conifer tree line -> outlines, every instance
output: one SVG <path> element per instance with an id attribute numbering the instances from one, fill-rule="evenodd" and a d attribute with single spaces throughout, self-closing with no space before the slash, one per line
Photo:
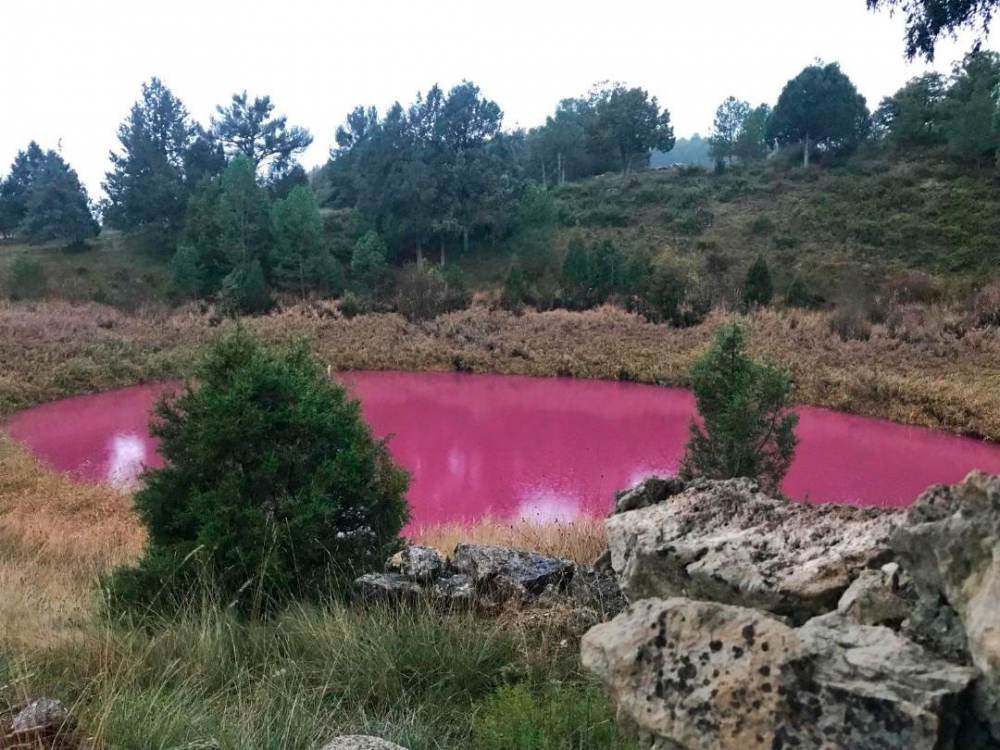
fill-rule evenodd
<path id="1" fill-rule="evenodd" d="M 529 130 L 504 128 L 502 108 L 467 80 L 445 91 L 437 85 L 381 112 L 370 106 L 356 106 L 338 129 L 328 162 L 309 176 L 298 161 L 313 136 L 278 113 L 270 97 L 237 93 L 204 125 L 194 121 L 182 102 L 160 79 L 148 81 L 120 126 L 103 187 L 106 197 L 95 206 L 63 156 L 33 143 L 18 154 L 0 185 L 0 234 L 33 242 L 59 241 L 80 248 L 103 227 L 119 230 L 150 252 L 169 258 L 174 299 L 211 298 L 236 311 L 267 310 L 273 293 L 340 295 L 347 291 L 371 305 L 389 293 L 391 266 L 408 262 L 445 268 L 440 277 L 421 281 L 422 287 L 454 300 L 463 283 L 448 262 L 477 243 L 517 236 L 519 245 L 546 253 L 559 218 L 549 193 L 564 183 L 612 171 L 627 176 L 648 166 L 652 152 L 669 152 L 676 143 L 669 110 L 640 87 L 604 82 L 582 96 L 562 100 L 543 125 Z M 931 73 L 912 80 L 872 111 L 838 64 L 811 64 L 786 84 L 773 106 L 728 98 L 719 106 L 707 145 L 718 169 L 768 159 L 780 148 L 799 155 L 803 165 L 842 158 L 866 142 L 890 149 L 940 149 L 951 157 L 985 169 L 1000 160 L 1000 54 L 976 50 L 956 65 L 950 78 Z M 674 319 L 679 280 L 644 257 L 615 257 L 616 250 L 600 245 L 587 249 L 569 247 L 562 267 L 562 297 L 567 306 L 584 307 L 623 294 L 637 299 L 655 317 Z M 332 242 L 320 209 L 351 209 L 350 242 Z M 515 304 L 520 278 L 532 268 L 513 268 L 504 295 Z M 531 266 L 531 253 L 521 253 L 520 264 Z"/>

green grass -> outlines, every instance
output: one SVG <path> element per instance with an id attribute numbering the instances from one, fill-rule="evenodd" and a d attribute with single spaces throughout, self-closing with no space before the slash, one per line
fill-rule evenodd
<path id="1" fill-rule="evenodd" d="M 511 622 L 481 619 L 472 614 L 443 615 L 428 607 L 394 610 L 333 604 L 324 608 L 297 608 L 267 622 L 243 622 L 211 605 L 174 620 L 131 627 L 96 625 L 73 644 L 0 658 L 0 699 L 13 703 L 26 696 L 56 696 L 70 706 L 98 747 L 145 748 L 216 747 L 237 750 L 312 750 L 339 733 L 365 733 L 384 737 L 413 750 L 457 748 L 568 750 L 630 747 L 614 725 L 609 699 L 579 671 L 575 640 L 556 630 L 524 631 Z"/>

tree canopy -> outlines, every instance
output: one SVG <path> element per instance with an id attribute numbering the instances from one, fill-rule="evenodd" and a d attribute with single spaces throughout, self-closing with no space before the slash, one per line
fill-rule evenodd
<path id="1" fill-rule="evenodd" d="M 919 56 L 933 62 L 936 44 L 942 36 L 954 36 L 959 30 L 970 29 L 976 34 L 975 52 L 979 50 L 989 31 L 993 16 L 1000 4 L 1000 0 L 866 0 L 868 8 L 872 10 L 887 8 L 891 11 L 901 10 L 905 18 L 905 49 L 907 58 L 911 60 Z"/>
<path id="2" fill-rule="evenodd" d="M 217 106 L 217 117 L 212 117 L 212 132 L 217 139 L 224 144 L 230 157 L 240 154 L 246 157 L 257 171 L 267 165 L 270 175 L 277 177 L 290 168 L 295 157 L 303 152 L 313 141 L 312 135 L 305 128 L 288 125 L 286 115 L 273 115 L 274 107 L 269 96 L 255 97 L 251 100 L 247 92 L 233 94 L 229 106 Z"/>
<path id="3" fill-rule="evenodd" d="M 808 166 L 812 149 L 844 153 L 854 149 L 865 135 L 868 127 L 869 113 L 864 98 L 836 62 L 824 65 L 817 64 L 809 66 L 787 83 L 780 95 L 771 117 L 767 135 L 782 144 L 801 144 L 803 149 L 803 163 Z"/>

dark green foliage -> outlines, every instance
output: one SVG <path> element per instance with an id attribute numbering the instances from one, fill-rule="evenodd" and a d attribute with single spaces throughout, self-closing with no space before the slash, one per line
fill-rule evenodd
<path id="1" fill-rule="evenodd" d="M 742 131 L 744 122 L 751 112 L 751 105 L 747 102 L 738 100 L 731 95 L 718 107 L 715 117 L 712 134 L 709 139 L 712 157 L 716 160 L 717 165 L 724 165 L 727 160 L 731 164 L 736 154 L 736 145 Z"/>
<path id="2" fill-rule="evenodd" d="M 780 485 L 792 462 L 797 441 L 794 430 L 798 417 L 789 407 L 791 385 L 785 372 L 776 366 L 755 361 L 746 351 L 746 330 L 738 324 L 726 324 L 718 331 L 710 348 L 692 367 L 689 377 L 703 424 L 693 422 L 680 473 L 687 478 L 701 476 L 713 479 L 748 477 L 758 480 L 765 492 L 780 492 Z"/>
<path id="3" fill-rule="evenodd" d="M 611 297 L 622 292 L 624 288 L 624 258 L 621 252 L 609 238 L 597 244 L 590 264 L 591 276 L 590 287 L 597 302 L 602 303 L 606 301 Z"/>
<path id="4" fill-rule="evenodd" d="M 368 294 L 377 299 L 384 292 L 388 277 L 388 267 L 386 257 L 387 249 L 385 243 L 375 231 L 368 231 L 356 242 L 351 261 L 351 271 L 353 276 L 363 287 Z"/>
<path id="5" fill-rule="evenodd" d="M 303 298 L 309 291 L 318 290 L 328 293 L 339 291 L 341 276 L 338 263 L 329 252 L 323 236 L 323 227 L 318 205 L 310 187 L 301 185 L 293 188 L 287 198 L 275 202 L 272 209 L 272 221 L 274 246 L 272 253 L 273 276 L 277 287 L 296 291 Z"/>
<path id="6" fill-rule="evenodd" d="M 783 296 L 783 300 L 786 305 L 792 307 L 815 307 L 820 301 L 809 289 L 804 280 L 799 276 L 795 276 L 786 288 Z"/>
<path id="7" fill-rule="evenodd" d="M 224 312 L 232 316 L 260 314 L 267 312 L 272 308 L 273 302 L 259 261 L 255 259 L 238 263 L 223 280 L 219 295 L 219 303 Z"/>
<path id="8" fill-rule="evenodd" d="M 775 225 L 773 221 L 769 216 L 764 215 L 756 217 L 751 225 L 751 233 L 755 236 L 764 236 L 772 234 L 775 228 Z"/>
<path id="9" fill-rule="evenodd" d="M 528 293 L 528 283 L 521 263 L 517 255 L 514 255 L 504 279 L 501 297 L 501 303 L 505 309 L 517 312 L 521 310 Z"/>
<path id="10" fill-rule="evenodd" d="M 45 160 L 45 153 L 37 143 L 32 141 L 26 150 L 19 151 L 12 164 L 10 173 L 0 183 L 0 236 L 8 237 L 16 235 L 20 230 L 28 209 L 28 196 L 32 181 L 32 176 Z"/>
<path id="11" fill-rule="evenodd" d="M 804 164 L 808 166 L 812 151 L 817 148 L 828 152 L 841 154 L 853 151 L 867 132 L 869 116 L 864 97 L 858 93 L 853 83 L 840 69 L 836 62 L 824 66 L 817 64 L 809 66 L 786 84 L 773 111 L 768 128 L 768 136 L 783 145 L 801 144 Z"/>
<path id="12" fill-rule="evenodd" d="M 671 150 L 675 143 L 674 133 L 670 120 L 670 113 L 665 108 L 661 111 L 656 97 L 649 97 L 648 92 L 638 87 L 628 88 L 619 84 L 591 93 L 591 105 L 594 111 L 593 136 L 597 141 L 605 143 L 618 157 L 620 170 L 627 176 L 635 167 L 640 159 L 648 159 L 648 155 L 653 148 L 665 151 Z"/>
<path id="13" fill-rule="evenodd" d="M 767 128 L 771 113 L 771 108 L 766 104 L 761 104 L 745 113 L 734 144 L 734 154 L 742 164 L 749 164 L 763 159 L 770 153 L 771 147 L 768 136 Z"/>
<path id="14" fill-rule="evenodd" d="M 892 145 L 901 148 L 912 148 L 936 145 L 944 141 L 945 135 L 942 129 L 942 105 L 947 90 L 944 77 L 937 73 L 928 73 L 911 80 L 893 96 L 884 98 L 873 116 L 875 135 L 882 138 Z"/>
<path id="15" fill-rule="evenodd" d="M 111 154 L 112 171 L 108 172 L 103 187 L 108 196 L 104 209 L 104 218 L 108 226 L 132 232 L 145 231 L 156 234 L 160 248 L 170 248 L 173 235 L 182 226 L 189 192 L 189 184 L 184 177 L 185 162 L 196 132 L 189 120 L 186 108 L 159 79 L 154 77 L 142 86 L 142 98 L 136 102 L 117 132 L 122 152 Z"/>
<path id="16" fill-rule="evenodd" d="M 7 296 L 12 300 L 37 299 L 46 295 L 47 283 L 44 269 L 37 259 L 25 254 L 19 254 L 9 265 L 6 281 L 6 288 Z"/>
<path id="17" fill-rule="evenodd" d="M 343 317 L 347 319 L 353 318 L 369 310 L 370 306 L 368 299 L 359 297 L 351 291 L 346 291 L 338 301 L 338 309 Z"/>
<path id="18" fill-rule="evenodd" d="M 193 384 L 158 404 L 152 428 L 167 466 L 146 471 L 134 502 L 150 537 L 145 554 L 136 567 L 120 569 L 105 582 L 111 612 L 169 609 L 194 593 L 190 588 L 197 575 L 206 575 L 226 601 L 236 600 L 242 608 L 267 607 L 292 597 L 316 598 L 326 591 L 331 578 L 345 578 L 381 565 L 398 544 L 398 534 L 407 516 L 405 497 L 407 474 L 391 462 L 385 444 L 373 438 L 356 401 L 349 400 L 343 387 L 328 377 L 303 342 L 284 348 L 270 348 L 242 331 L 222 336 L 211 345 L 194 371 Z"/>
<path id="19" fill-rule="evenodd" d="M 1000 152 L 1000 88 L 1000 53 L 989 51 L 969 55 L 956 69 L 942 106 L 943 128 L 950 152 L 957 158 L 981 166 L 995 163 Z"/>
<path id="20" fill-rule="evenodd" d="M 596 686 L 573 687 L 549 683 L 535 692 L 522 685 L 503 687 L 483 702 L 473 716 L 473 746 L 478 750 L 580 750 L 587 748 L 606 750 L 627 750 L 633 746 L 622 734 L 616 723 L 607 696 Z"/>
<path id="21" fill-rule="evenodd" d="M 25 203 L 26 211 L 19 230 L 29 241 L 39 243 L 57 240 L 64 241 L 70 246 L 78 247 L 99 233 L 100 228 L 91 211 L 87 194 L 76 173 L 57 152 L 49 150 L 31 172 Z"/>
<path id="22" fill-rule="evenodd" d="M 565 304 L 571 309 L 582 309 L 589 306 L 592 298 L 591 281 L 592 277 L 590 257 L 582 237 L 575 235 L 569 241 L 563 262 L 562 271 L 562 293 Z"/>
<path id="23" fill-rule="evenodd" d="M 1000 6 L 997 0 L 949 0 L 945 2 L 938 0 L 867 0 L 867 6 L 871 11 L 886 7 L 892 10 L 900 8 L 906 20 L 906 55 L 911 60 L 919 55 L 933 62 L 936 42 L 943 36 L 952 37 L 960 30 L 974 30 L 978 35 L 975 47 L 979 48 L 987 34 L 993 15 Z"/>
<path id="24" fill-rule="evenodd" d="M 763 255 L 758 253 L 754 261 L 748 269 L 744 287 L 744 300 L 747 306 L 751 308 L 768 305 L 771 301 L 774 291 L 770 270 Z"/>
<path id="25" fill-rule="evenodd" d="M 188 301 L 198 298 L 202 293 L 204 282 L 204 273 L 197 250 L 191 245 L 183 244 L 178 249 L 171 260 L 170 267 L 169 293 L 172 298 L 178 301 Z"/>
<path id="26" fill-rule="evenodd" d="M 215 138 L 224 145 L 233 157 L 240 155 L 249 160 L 255 174 L 263 165 L 268 165 L 272 175 L 280 175 L 290 168 L 295 157 L 306 149 L 312 142 L 312 136 L 306 129 L 296 126 L 288 126 L 286 116 L 273 116 L 274 107 L 269 96 L 256 97 L 251 101 L 246 91 L 233 95 L 229 107 L 217 106 L 218 117 L 212 117 L 212 132 Z"/>

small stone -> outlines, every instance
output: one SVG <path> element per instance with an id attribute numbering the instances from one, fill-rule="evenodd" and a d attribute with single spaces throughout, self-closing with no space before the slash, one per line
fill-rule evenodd
<path id="1" fill-rule="evenodd" d="M 36 733 L 41 734 L 50 734 L 60 730 L 71 730 L 76 727 L 76 722 L 58 699 L 41 698 L 29 702 L 15 713 L 11 723 L 12 732 L 16 734 Z"/>
<path id="2" fill-rule="evenodd" d="M 452 560 L 454 570 L 469 576 L 477 588 L 501 595 L 517 596 L 521 591 L 535 595 L 539 594 L 550 584 L 561 586 L 573 576 L 576 565 L 569 560 L 501 546 L 480 544 L 460 544 L 456 547 Z"/>
<path id="3" fill-rule="evenodd" d="M 355 582 L 355 587 L 361 598 L 370 601 L 411 601 L 419 597 L 423 590 L 420 585 L 397 573 L 370 573 L 359 577 Z"/>
<path id="4" fill-rule="evenodd" d="M 406 748 L 385 740 L 376 737 L 357 735 L 337 737 L 322 747 L 321 750 L 406 750 Z"/>

